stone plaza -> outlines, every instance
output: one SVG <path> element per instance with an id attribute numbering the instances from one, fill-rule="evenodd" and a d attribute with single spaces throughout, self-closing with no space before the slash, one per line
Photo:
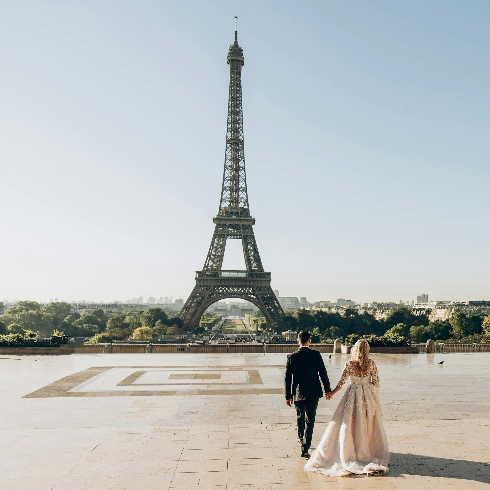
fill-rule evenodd
<path id="1" fill-rule="evenodd" d="M 450 354 L 372 354 L 380 373 L 380 396 L 392 457 L 390 475 L 381 477 L 354 476 L 337 478 L 304 472 L 295 430 L 295 410 L 286 406 L 282 390 L 286 354 L 78 354 L 62 356 L 0 356 L 0 490 L 142 490 L 191 489 L 216 490 L 394 489 L 490 488 L 490 356 L 486 353 Z M 312 447 L 318 443 L 345 389 L 331 401 L 320 400 Z M 335 387 L 348 356 L 344 354 L 323 354 L 331 383 Z"/>

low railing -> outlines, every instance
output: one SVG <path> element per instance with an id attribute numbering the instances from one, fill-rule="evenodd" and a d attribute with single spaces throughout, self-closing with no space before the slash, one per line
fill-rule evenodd
<path id="1" fill-rule="evenodd" d="M 436 343 L 436 353 L 442 353 L 465 352 L 490 352 L 490 344 L 476 344 L 478 343 L 470 344 L 448 343 Z"/>
<path id="2" fill-rule="evenodd" d="M 143 344 L 123 344 L 116 343 L 112 344 L 112 353 L 146 353 L 147 351 L 147 345 Z"/>
<path id="3" fill-rule="evenodd" d="M 450 353 L 465 352 L 469 353 L 474 352 L 490 352 L 490 344 L 481 344 L 473 343 L 469 344 L 455 343 L 439 343 L 435 342 L 435 353 Z M 415 344 L 411 344 L 412 347 L 416 347 L 419 353 L 427 353 L 427 343 L 417 343 Z"/>
<path id="4" fill-rule="evenodd" d="M 99 353 L 161 353 L 186 353 L 229 354 L 255 353 L 259 354 L 274 353 L 280 353 L 284 354 L 296 351 L 298 348 L 297 344 L 250 344 L 246 343 L 216 344 L 127 344 L 115 343 L 113 344 L 86 344 L 77 349 L 76 353 L 80 354 Z M 333 344 L 311 344 L 311 348 L 317 350 L 322 353 L 333 353 Z"/>

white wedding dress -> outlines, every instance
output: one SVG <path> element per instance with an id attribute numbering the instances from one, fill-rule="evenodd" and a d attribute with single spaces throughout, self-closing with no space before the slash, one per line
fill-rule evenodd
<path id="1" fill-rule="evenodd" d="M 382 417 L 379 396 L 379 379 L 376 365 L 373 360 L 369 360 L 369 367 L 366 374 L 360 375 L 355 372 L 352 362 L 347 360 L 339 385 L 343 386 L 349 376 L 351 381 L 334 414 L 319 444 L 305 466 L 305 471 L 315 471 L 326 475 L 337 476 L 345 476 L 351 474 L 388 474 L 390 457 L 387 438 L 382 422 Z"/>

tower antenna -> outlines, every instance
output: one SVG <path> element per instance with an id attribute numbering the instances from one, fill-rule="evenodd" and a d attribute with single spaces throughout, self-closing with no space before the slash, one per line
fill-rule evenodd
<path id="1" fill-rule="evenodd" d="M 238 17 L 236 15 L 235 17 L 235 42 L 237 42 L 237 21 Z"/>

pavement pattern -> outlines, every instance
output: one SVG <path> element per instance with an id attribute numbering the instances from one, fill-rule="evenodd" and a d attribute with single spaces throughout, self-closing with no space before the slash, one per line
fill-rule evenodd
<path id="1" fill-rule="evenodd" d="M 286 407 L 283 393 L 285 354 L 94 354 L 63 356 L 0 356 L 0 490 L 136 490 L 199 489 L 204 490 L 409 489 L 490 489 L 490 355 L 486 353 L 455 354 L 403 355 L 372 354 L 380 373 L 380 396 L 392 459 L 390 475 L 381 477 L 354 476 L 330 477 L 304 472 L 295 430 L 295 409 Z M 318 443 L 345 389 L 331 401 L 320 400 L 312 446 Z M 323 354 L 332 387 L 339 380 L 347 355 Z"/>

